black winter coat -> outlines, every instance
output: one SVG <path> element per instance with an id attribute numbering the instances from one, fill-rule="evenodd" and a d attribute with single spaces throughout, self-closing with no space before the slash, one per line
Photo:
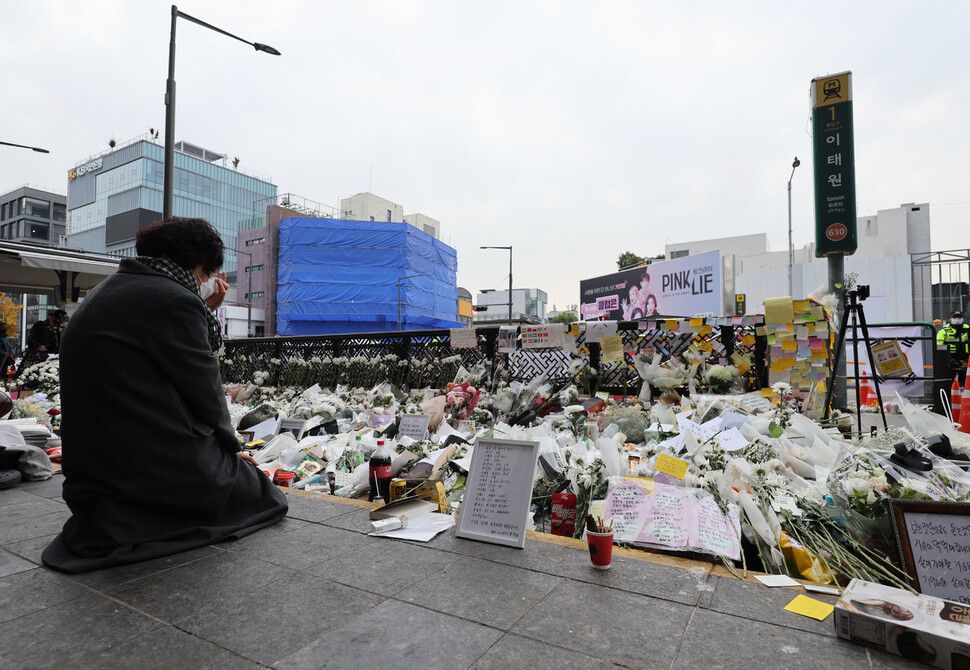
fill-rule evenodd
<path id="1" fill-rule="evenodd" d="M 106 279 L 87 296 L 67 325 L 61 343 L 60 365 L 64 486 L 63 496 L 74 515 L 43 554 L 44 563 L 67 572 L 80 572 L 136 562 L 192 549 L 223 539 L 240 537 L 273 523 L 287 512 L 286 499 L 263 472 L 237 455 L 239 447 L 230 421 L 216 359 L 207 340 L 206 305 L 199 296 L 167 276 L 131 259 L 123 259 L 117 273 Z"/>

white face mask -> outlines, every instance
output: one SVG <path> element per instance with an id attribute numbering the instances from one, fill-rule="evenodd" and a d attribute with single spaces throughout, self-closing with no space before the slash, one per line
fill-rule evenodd
<path id="1" fill-rule="evenodd" d="M 201 297 L 204 300 L 214 294 L 216 290 L 216 277 L 210 277 L 206 280 L 200 282 L 199 291 Z"/>
<path id="2" fill-rule="evenodd" d="M 950 323 L 957 326 L 962 325 L 964 321 L 962 318 L 952 318 L 951 320 L 950 318 Z"/>

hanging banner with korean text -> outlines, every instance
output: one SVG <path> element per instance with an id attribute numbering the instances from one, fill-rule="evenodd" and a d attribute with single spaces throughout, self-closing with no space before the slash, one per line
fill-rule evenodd
<path id="1" fill-rule="evenodd" d="M 813 79 L 811 89 L 812 101 L 816 231 L 816 258 L 834 254 L 851 255 L 857 250 L 857 236 L 854 161 L 854 141 L 851 72 L 844 73 Z"/>

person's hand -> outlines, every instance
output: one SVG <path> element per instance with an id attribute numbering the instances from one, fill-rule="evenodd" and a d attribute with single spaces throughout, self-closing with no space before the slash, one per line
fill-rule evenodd
<path id="1" fill-rule="evenodd" d="M 245 461 L 253 464 L 254 465 L 258 465 L 257 461 L 250 455 L 243 451 L 238 452 L 239 457 Z"/>
<path id="2" fill-rule="evenodd" d="M 215 279 L 215 292 L 207 298 L 205 301 L 212 310 L 216 310 L 222 305 L 228 290 L 229 285 L 226 281 L 226 274 L 224 271 L 220 276 Z"/>
<path id="3" fill-rule="evenodd" d="M 39 345 L 38 347 L 38 351 L 42 352 L 46 351 L 46 346 L 44 345 Z"/>

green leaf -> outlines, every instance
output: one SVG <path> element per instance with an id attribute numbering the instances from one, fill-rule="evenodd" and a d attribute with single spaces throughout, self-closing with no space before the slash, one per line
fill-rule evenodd
<path id="1" fill-rule="evenodd" d="M 769 433 L 772 438 L 777 438 L 784 434 L 783 428 L 782 428 L 773 422 L 769 423 Z"/>
<path id="2" fill-rule="evenodd" d="M 841 288 L 844 286 L 840 283 L 835 283 L 833 286 L 836 288 L 842 289 Z"/>

